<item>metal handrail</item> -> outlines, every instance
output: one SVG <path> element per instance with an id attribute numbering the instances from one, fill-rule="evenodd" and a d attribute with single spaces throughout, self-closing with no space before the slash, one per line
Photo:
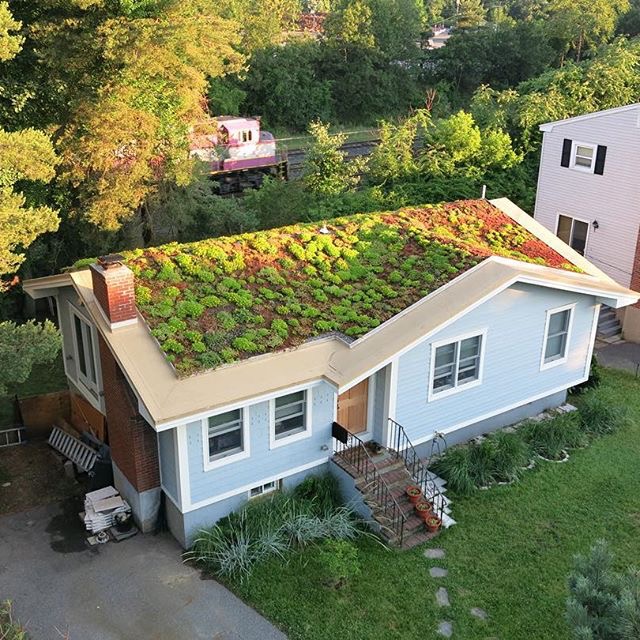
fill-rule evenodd
<path id="1" fill-rule="evenodd" d="M 444 496 L 432 478 L 426 464 L 420 459 L 403 426 L 389 417 L 389 442 L 391 443 L 388 447 L 389 451 L 404 462 L 406 468 L 412 477 L 414 481 L 431 500 L 438 516 L 442 519 L 445 505 Z M 435 434 L 440 438 L 446 443 L 441 434 Z"/>
<path id="2" fill-rule="evenodd" d="M 334 422 L 334 429 L 339 428 L 347 435 L 345 443 L 335 437 L 334 442 L 334 455 L 355 469 L 356 473 L 363 478 L 367 486 L 367 492 L 373 495 L 377 504 L 381 507 L 385 516 L 391 521 L 393 530 L 399 538 L 400 545 L 402 545 L 404 537 L 404 528 L 407 517 L 393 495 L 389 486 L 380 474 L 363 441 L 356 435 L 349 432 L 338 423 Z"/>

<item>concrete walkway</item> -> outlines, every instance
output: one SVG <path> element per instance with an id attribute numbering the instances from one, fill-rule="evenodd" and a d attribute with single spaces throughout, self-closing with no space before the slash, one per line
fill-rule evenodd
<path id="1" fill-rule="evenodd" d="M 82 525 L 77 517 L 77 502 L 51 505 L 16 514 L 0 517 L 0 600 L 14 600 L 14 614 L 28 630 L 31 640 L 53 640 L 67 633 L 70 640 L 287 640 L 281 632 L 214 580 L 203 580 L 199 572 L 181 563 L 180 548 L 170 535 L 138 535 L 126 541 L 88 548 L 85 543 Z"/>
<path id="2" fill-rule="evenodd" d="M 598 363 L 603 366 L 627 371 L 635 374 L 640 371 L 640 344 L 625 342 L 620 342 L 611 344 L 596 344 L 596 352 Z"/>

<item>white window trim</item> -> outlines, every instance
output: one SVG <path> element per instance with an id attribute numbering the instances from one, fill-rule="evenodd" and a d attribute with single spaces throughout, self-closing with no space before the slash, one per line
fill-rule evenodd
<path id="1" fill-rule="evenodd" d="M 313 387 L 304 389 L 300 389 L 305 392 L 305 429 L 289 436 L 281 437 L 276 439 L 275 432 L 275 406 L 276 398 L 269 399 L 269 443 L 270 449 L 281 447 L 311 437 L 312 433 L 312 413 Z M 278 395 L 279 398 L 295 391 L 286 391 Z"/>
<path id="2" fill-rule="evenodd" d="M 257 499 L 269 494 L 281 490 L 281 480 L 277 479 L 261 484 L 257 485 L 253 487 L 247 491 L 247 496 L 249 500 Z M 251 495 L 253 490 L 257 489 L 261 489 L 260 493 L 255 495 Z M 272 484 L 273 486 L 267 489 L 263 488 L 268 484 Z"/>
<path id="3" fill-rule="evenodd" d="M 546 310 L 546 314 L 544 334 L 542 345 L 540 363 L 540 371 L 542 371 L 559 366 L 567 362 L 571 344 L 572 330 L 575 312 L 576 303 L 572 303 L 564 306 Z M 569 321 L 565 346 L 565 352 L 563 357 L 549 362 L 545 362 L 545 355 L 549 329 L 550 319 L 551 315 L 561 312 L 566 310 L 570 310 Z"/>
<path id="4" fill-rule="evenodd" d="M 574 169 L 574 170 L 586 173 L 593 174 L 595 169 L 596 160 L 598 145 L 590 143 L 581 142 L 573 140 L 572 145 L 570 163 L 570 168 Z M 591 148 L 593 151 L 591 166 L 587 167 L 576 164 L 575 159 L 576 161 L 577 148 L 578 146 Z"/>
<path id="5" fill-rule="evenodd" d="M 100 360 L 97 353 L 98 341 L 98 336 L 97 331 L 93 323 L 76 308 L 73 304 L 69 302 L 71 331 L 72 331 L 72 340 L 73 354 L 75 369 L 75 376 L 70 376 L 91 402 L 95 406 L 100 410 L 101 405 L 102 387 L 102 377 L 100 365 Z M 80 356 L 78 350 L 75 317 L 88 326 L 91 333 L 92 345 L 92 354 L 96 379 L 95 383 L 81 373 L 80 368 Z M 65 362 L 65 372 L 68 374 Z"/>
<path id="6" fill-rule="evenodd" d="M 573 233 L 574 228 L 574 224 L 576 221 L 581 222 L 587 225 L 587 234 L 585 240 L 585 247 L 583 257 L 586 257 L 590 237 L 591 229 L 591 221 L 589 220 L 583 219 L 567 213 L 558 212 L 556 216 L 555 229 L 555 235 L 559 238 L 558 234 L 559 228 L 559 219 L 561 216 L 572 219 L 572 222 L 568 246 L 572 248 L 574 251 L 578 251 L 572 247 L 571 244 Z"/>
<path id="7" fill-rule="evenodd" d="M 201 419 L 201 427 L 203 450 L 204 471 L 210 471 L 250 457 L 250 435 L 249 422 L 250 416 L 249 407 L 238 407 L 241 413 L 243 450 L 239 452 L 217 458 L 211 459 L 209 455 L 209 431 L 208 418 L 234 410 L 219 411 Z"/>
<path id="8" fill-rule="evenodd" d="M 428 402 L 430 402 L 444 398 L 481 385 L 483 381 L 484 364 L 487 342 L 488 327 L 431 343 L 429 372 L 428 383 Z M 433 387 L 433 382 L 435 370 L 435 357 L 437 348 L 448 344 L 461 342 L 463 340 L 477 336 L 481 336 L 481 342 L 479 366 L 478 371 L 478 378 L 473 381 L 459 385 L 457 384 L 450 389 L 438 392 L 434 392 Z"/>

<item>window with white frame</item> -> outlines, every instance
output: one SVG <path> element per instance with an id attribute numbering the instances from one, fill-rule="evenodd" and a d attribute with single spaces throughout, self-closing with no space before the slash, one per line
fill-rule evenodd
<path id="1" fill-rule="evenodd" d="M 562 362 L 565 360 L 567 354 L 572 308 L 566 308 L 555 311 L 548 312 L 544 346 L 543 365 L 551 365 Z"/>
<path id="2" fill-rule="evenodd" d="M 597 146 L 585 143 L 574 142 L 573 144 L 571 166 L 577 169 L 589 172 L 593 172 L 595 166 Z"/>
<path id="3" fill-rule="evenodd" d="M 433 396 L 480 380 L 481 361 L 483 342 L 483 335 L 481 334 L 437 346 L 435 349 L 431 388 Z"/>
<path id="4" fill-rule="evenodd" d="M 276 491 L 280 488 L 280 482 L 275 480 L 259 486 L 251 488 L 249 492 L 249 498 L 253 498 L 258 497 L 262 495 Z"/>
<path id="5" fill-rule="evenodd" d="M 274 422 L 275 440 L 286 438 L 292 435 L 304 432 L 307 428 L 307 392 L 303 390 L 282 396 L 275 399 L 275 409 Z"/>
<path id="6" fill-rule="evenodd" d="M 89 390 L 97 394 L 98 389 L 97 364 L 92 326 L 76 312 L 72 310 L 72 315 L 74 339 L 74 346 L 76 365 L 76 374 L 79 381 Z"/>
<path id="7" fill-rule="evenodd" d="M 241 409 L 237 409 L 213 416 L 208 418 L 208 427 L 209 457 L 210 461 L 215 460 L 239 453 L 244 452 L 243 413 Z"/>

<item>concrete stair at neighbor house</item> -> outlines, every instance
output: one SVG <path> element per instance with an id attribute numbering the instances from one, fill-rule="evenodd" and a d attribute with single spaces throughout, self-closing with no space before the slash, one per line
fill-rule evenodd
<path id="1" fill-rule="evenodd" d="M 620 323 L 616 315 L 615 310 L 610 307 L 603 305 L 601 308 L 598 320 L 597 333 L 598 339 L 608 343 L 613 343 L 622 341 L 622 332 Z"/>
<path id="2" fill-rule="evenodd" d="M 371 509 L 373 517 L 380 527 L 380 534 L 387 543 L 393 546 L 399 546 L 403 549 L 408 549 L 427 541 L 434 537 L 438 533 L 429 533 L 424 525 L 424 521 L 415 514 L 414 507 L 406 497 L 406 487 L 416 483 L 406 468 L 403 461 L 398 459 L 388 452 L 373 458 L 379 477 L 382 478 L 405 518 L 402 544 L 389 516 L 389 510 L 378 503 L 374 487 L 370 486 L 363 477 L 355 477 L 355 486 L 363 495 L 365 504 Z M 445 481 L 433 474 L 430 478 L 429 490 L 426 496 L 434 505 L 438 514 L 442 506 L 443 527 L 447 528 L 456 523 L 451 516 L 450 502 L 446 495 Z"/>

